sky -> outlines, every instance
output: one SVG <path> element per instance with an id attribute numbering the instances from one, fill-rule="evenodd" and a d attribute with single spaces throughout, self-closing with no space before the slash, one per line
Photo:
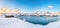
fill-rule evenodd
<path id="1" fill-rule="evenodd" d="M 56 12 L 60 11 L 60 0 L 0 0 L 0 8 L 10 8 L 14 9 L 12 8 L 22 10 L 24 12 L 30 12 L 43 11 L 47 11 L 45 10 L 52 12 Z"/>

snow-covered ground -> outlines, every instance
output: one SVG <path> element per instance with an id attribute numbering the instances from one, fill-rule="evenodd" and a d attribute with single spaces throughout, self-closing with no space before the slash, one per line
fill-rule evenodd
<path id="1" fill-rule="evenodd" d="M 4 18 L 0 17 L 0 28 L 60 28 L 60 21 L 53 22 L 48 24 L 49 25 L 39 25 L 35 24 L 37 25 L 29 23 L 24 21 L 23 19 L 23 21 L 17 18 Z"/>

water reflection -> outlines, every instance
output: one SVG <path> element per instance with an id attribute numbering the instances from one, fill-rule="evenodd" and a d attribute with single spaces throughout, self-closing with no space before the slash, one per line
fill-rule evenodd
<path id="1" fill-rule="evenodd" d="M 20 15 L 20 19 L 23 20 L 25 19 L 25 21 L 30 23 L 43 25 L 47 25 L 49 23 L 57 21 L 60 19 L 60 16 L 54 17 L 53 17 L 41 16 L 29 15 L 31 16 L 27 15 L 29 16 Z"/>

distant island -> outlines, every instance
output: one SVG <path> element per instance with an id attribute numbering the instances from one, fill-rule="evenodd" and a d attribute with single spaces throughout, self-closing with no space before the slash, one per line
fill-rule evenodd
<path id="1" fill-rule="evenodd" d="M 24 13 L 20 10 L 18 9 L 14 9 L 4 8 L 0 8 L 0 15 L 31 15 L 40 16 L 44 16 L 51 17 L 60 16 L 60 12 L 54 12 L 54 13 L 47 11 L 43 13 L 42 14 L 43 10 L 42 12 L 38 12 L 30 13 Z"/>
<path id="2" fill-rule="evenodd" d="M 5 17 L 5 18 L 12 18 L 15 17 L 15 18 L 20 18 L 21 20 L 25 20 L 26 22 L 33 23 L 33 24 L 47 25 L 48 23 L 54 22 L 60 20 L 60 18 L 59 17 L 60 17 L 60 12 L 57 12 L 57 13 L 48 12 L 48 11 L 44 12 L 43 14 L 42 12 L 34 12 L 34 13 L 23 13 L 23 12 L 21 12 L 21 10 L 18 9 L 16 10 L 14 9 L 14 10 L 8 9 L 8 8 L 0 8 L 0 15 Z M 59 16 L 59 17 L 58 16 Z M 58 18 L 57 17 L 58 17 Z"/>

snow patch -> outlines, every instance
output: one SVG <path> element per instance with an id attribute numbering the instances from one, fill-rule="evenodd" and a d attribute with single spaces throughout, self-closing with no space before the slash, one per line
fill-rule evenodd
<path id="1" fill-rule="evenodd" d="M 36 24 L 37 25 L 29 23 L 21 20 L 17 18 L 1 18 L 0 16 L 0 28 L 60 28 L 60 21 L 52 22 L 54 23 L 49 23 L 49 24 L 45 26 Z"/>

